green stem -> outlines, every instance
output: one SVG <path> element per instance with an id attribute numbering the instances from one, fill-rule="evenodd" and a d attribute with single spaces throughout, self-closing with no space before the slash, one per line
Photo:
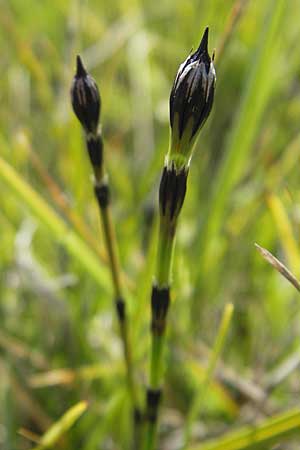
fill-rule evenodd
<path id="1" fill-rule="evenodd" d="M 147 432 L 146 439 L 145 443 L 144 450 L 150 450 L 155 449 L 157 440 L 157 421 L 154 423 L 148 423 L 147 426 Z"/>
<path id="2" fill-rule="evenodd" d="M 104 207 L 106 208 L 100 207 L 100 211 L 105 242 L 106 247 L 108 255 L 113 287 L 114 289 L 115 298 L 119 298 L 122 297 L 120 266 L 119 261 L 117 247 L 115 232 L 113 225 L 110 206 Z"/>
<path id="3" fill-rule="evenodd" d="M 106 206 L 101 206 L 98 201 L 106 249 L 107 249 L 109 263 L 114 291 L 115 303 L 119 326 L 120 335 L 122 343 L 124 357 L 126 368 L 126 377 L 128 390 L 131 400 L 134 412 L 135 428 L 135 448 L 137 444 L 139 432 L 139 422 L 137 419 L 140 413 L 137 391 L 135 384 L 131 349 L 128 326 L 128 321 L 126 311 L 126 305 L 123 293 L 121 278 L 121 271 L 120 267 L 116 237 L 109 202 Z"/>
<path id="4" fill-rule="evenodd" d="M 162 217 L 160 220 L 159 238 L 158 240 L 157 259 L 156 278 L 156 282 L 158 287 L 166 287 L 170 285 L 171 281 L 171 272 L 173 256 L 173 252 L 175 241 L 176 224 L 171 226 L 169 222 L 168 224 Z"/>
<path id="5" fill-rule="evenodd" d="M 166 221 L 161 216 L 160 223 L 157 256 L 157 264 L 155 281 L 158 288 L 169 288 L 171 280 L 171 272 L 174 246 L 175 242 L 176 222 L 171 225 L 171 223 Z M 165 332 L 164 330 L 162 334 L 155 334 L 152 330 L 151 341 L 151 353 L 149 377 L 149 388 L 152 390 L 160 390 L 163 382 L 164 366 Z M 147 426 L 144 450 L 153 450 L 156 445 L 158 424 L 156 419 L 155 421 L 148 421 Z"/>
<path id="6" fill-rule="evenodd" d="M 163 357 L 165 341 L 165 335 L 160 336 L 152 335 L 151 355 L 150 368 L 150 387 L 153 389 L 159 389 L 161 381 L 163 377 Z"/>

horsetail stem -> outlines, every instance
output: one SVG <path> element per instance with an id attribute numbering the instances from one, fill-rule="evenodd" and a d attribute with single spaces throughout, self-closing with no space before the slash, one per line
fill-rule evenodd
<path id="1" fill-rule="evenodd" d="M 135 427 L 135 447 L 137 447 L 137 442 L 141 415 L 138 401 L 134 375 L 128 325 L 128 321 L 125 298 L 123 292 L 121 277 L 121 271 L 114 225 L 111 212 L 111 200 L 109 183 L 103 160 L 103 141 L 99 126 L 101 103 L 99 91 L 96 83 L 93 79 L 87 72 L 79 55 L 77 57 L 77 71 L 73 80 L 71 91 L 71 98 L 73 109 L 82 126 L 85 136 L 86 145 L 94 175 L 94 192 L 98 204 L 110 269 L 114 294 L 114 301 L 116 313 L 118 319 L 120 336 L 122 342 L 124 359 L 126 367 L 126 373 L 127 385 L 133 408 L 133 415 Z"/>
<path id="2" fill-rule="evenodd" d="M 158 422 L 158 416 L 162 395 L 162 388 L 164 367 L 163 366 L 167 317 L 170 301 L 170 295 L 172 263 L 178 219 L 184 202 L 190 162 L 194 146 L 200 130 L 204 124 L 212 108 L 216 76 L 213 63 L 207 51 L 208 39 L 208 29 L 207 27 L 197 51 L 189 56 L 180 66 L 174 82 L 170 97 L 170 117 L 171 133 L 170 148 L 166 158 L 160 183 L 159 194 L 159 230 L 155 279 L 152 289 L 151 304 L 151 353 L 149 377 L 149 385 L 146 392 L 146 414 L 147 426 L 144 446 L 144 450 L 153 450 L 156 445 Z"/>

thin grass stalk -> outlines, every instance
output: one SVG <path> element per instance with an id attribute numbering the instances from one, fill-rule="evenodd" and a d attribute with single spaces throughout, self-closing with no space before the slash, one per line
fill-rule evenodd
<path id="1" fill-rule="evenodd" d="M 211 382 L 217 365 L 218 360 L 223 349 L 228 332 L 232 317 L 234 308 L 232 303 L 228 303 L 225 307 L 223 313 L 220 325 L 217 334 L 213 348 L 205 374 L 204 379 L 193 401 L 188 414 L 186 424 L 184 442 L 183 450 L 187 449 L 190 443 L 192 428 L 194 422 L 201 411 L 201 405 L 203 405 L 203 400 L 205 393 Z"/>
<path id="2" fill-rule="evenodd" d="M 280 442 L 284 439 L 287 439 L 299 435 L 300 423 L 300 410 L 297 408 L 271 417 L 256 425 L 251 425 L 244 427 L 232 432 L 227 433 L 222 437 L 210 440 L 205 443 L 199 445 L 199 444 L 189 448 L 189 450 L 254 450 L 270 448 L 272 444 Z"/>
<path id="3" fill-rule="evenodd" d="M 102 249 L 99 248 L 98 242 L 87 225 L 81 218 L 79 214 L 72 208 L 63 192 L 55 181 L 48 172 L 38 154 L 34 150 L 29 143 L 26 142 L 26 150 L 28 153 L 29 158 L 48 191 L 55 204 L 64 214 L 78 233 L 98 254 L 103 262 L 107 264 L 107 259 Z"/>
<path id="4" fill-rule="evenodd" d="M 249 72 L 234 124 L 228 135 L 224 152 L 224 157 L 218 173 L 214 178 L 214 184 L 203 215 L 203 221 L 197 247 L 198 253 L 202 254 L 196 277 L 201 281 L 212 248 L 218 237 L 224 221 L 224 215 L 230 194 L 243 173 L 247 170 L 250 152 L 265 108 L 270 98 L 270 94 L 276 81 L 275 70 L 279 55 L 278 48 L 280 40 L 280 30 L 282 26 L 286 3 L 282 0 L 275 1 L 271 0 L 267 2 L 266 13 L 266 21 L 258 38 L 257 51 L 254 55 Z"/>
<path id="5" fill-rule="evenodd" d="M 100 288 L 105 292 L 111 292 L 108 289 L 108 275 L 105 267 L 100 268 L 95 254 L 79 236 L 77 233 L 76 234 L 47 203 L 39 193 L 35 190 L 21 177 L 19 173 L 0 156 L 0 178 L 11 190 L 22 203 L 24 205 L 29 208 L 32 212 L 48 230 L 51 236 L 64 246 L 67 250 L 80 264 L 83 269 L 91 276 L 92 276 Z M 1 135 L 0 140 L 2 145 Z"/>

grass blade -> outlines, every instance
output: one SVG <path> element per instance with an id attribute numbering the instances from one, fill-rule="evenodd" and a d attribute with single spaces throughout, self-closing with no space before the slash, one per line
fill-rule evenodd
<path id="1" fill-rule="evenodd" d="M 299 282 L 292 272 L 280 261 L 269 252 L 269 251 L 255 243 L 256 248 L 267 262 L 286 278 L 299 292 L 300 290 L 300 284 Z"/>
<path id="2" fill-rule="evenodd" d="M 211 381 L 217 364 L 218 359 L 222 350 L 224 346 L 225 340 L 228 333 L 229 326 L 232 318 L 233 310 L 233 305 L 230 303 L 225 306 L 220 326 L 217 335 L 213 349 L 208 365 L 203 382 L 200 387 L 196 395 L 189 411 L 186 425 L 185 436 L 185 449 L 189 442 L 190 438 L 192 425 L 198 414 L 205 395 L 205 392 Z"/>
<path id="3" fill-rule="evenodd" d="M 228 433 L 225 437 L 209 442 L 205 444 L 192 447 L 190 450 L 252 450 L 260 448 L 266 449 L 268 445 L 274 442 L 279 443 L 280 440 L 288 438 L 296 433 L 299 433 L 300 429 L 300 409 L 295 409 L 268 419 L 259 425 L 245 427 L 240 430 L 233 433 Z"/>
<path id="4" fill-rule="evenodd" d="M 204 217 L 203 229 L 200 234 L 199 249 L 203 263 L 199 271 L 204 267 L 208 250 L 219 233 L 222 223 L 224 213 L 230 193 L 243 172 L 254 140 L 257 133 L 260 121 L 271 91 L 275 81 L 273 66 L 280 34 L 278 32 L 281 25 L 285 2 L 281 0 L 276 2 L 272 1 L 268 3 L 267 13 L 269 20 L 258 39 L 258 51 L 252 63 L 249 75 L 234 126 L 229 134 L 225 150 L 225 157 L 213 186 L 212 197 L 208 203 L 208 210 Z"/>
<path id="5" fill-rule="evenodd" d="M 267 194 L 266 198 L 267 204 L 270 210 L 272 216 L 274 220 L 279 236 L 281 244 L 284 250 L 292 270 L 297 275 L 299 275 L 300 260 L 300 256 L 297 243 L 293 233 L 292 227 L 288 216 L 286 212 L 283 204 L 278 196 L 271 194 Z"/>
<path id="6" fill-rule="evenodd" d="M 57 239 L 72 255 L 80 264 L 94 279 L 105 291 L 109 292 L 110 286 L 108 275 L 106 267 L 101 267 L 96 256 L 80 238 L 56 213 L 36 191 L 18 174 L 12 166 L 7 163 L 4 159 L 0 157 L 0 177 L 12 190 L 16 195 L 48 229 L 51 233 L 53 238 Z"/>
<path id="7" fill-rule="evenodd" d="M 70 429 L 83 413 L 87 408 L 87 402 L 83 401 L 78 403 L 69 409 L 58 421 L 54 423 L 42 437 L 38 446 L 35 447 L 34 450 L 42 450 L 50 447 L 54 445 L 60 438 L 64 433 Z"/>

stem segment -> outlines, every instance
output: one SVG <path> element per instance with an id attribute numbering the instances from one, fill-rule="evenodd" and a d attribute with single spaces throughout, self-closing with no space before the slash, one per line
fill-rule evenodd
<path id="1" fill-rule="evenodd" d="M 131 350 L 129 339 L 128 326 L 128 321 L 126 313 L 126 304 L 122 293 L 120 265 L 119 262 L 115 232 L 112 220 L 110 204 L 102 205 L 97 194 L 98 185 L 96 185 L 95 190 L 98 201 L 104 237 L 108 255 L 114 292 L 114 296 L 115 306 L 119 324 L 120 334 L 123 346 L 123 351 L 126 364 L 127 374 L 127 382 L 129 391 L 134 407 L 137 405 L 137 397 L 134 385 L 134 381 Z M 100 189 L 104 187 L 108 190 L 108 185 L 101 185 Z"/>
<path id="2" fill-rule="evenodd" d="M 182 207 L 186 191 L 186 183 L 188 171 L 187 168 L 177 170 L 172 164 L 169 168 L 167 164 L 163 171 L 160 186 L 159 196 L 160 216 L 160 222 L 157 255 L 157 262 L 155 282 L 152 289 L 151 306 L 152 315 L 151 326 L 151 353 L 149 379 L 149 386 L 147 390 L 146 414 L 147 424 L 146 436 L 144 450 L 153 450 L 156 446 L 159 406 L 161 401 L 164 366 L 165 335 L 167 320 L 167 315 L 170 302 L 170 291 L 173 254 L 178 216 Z"/>
<path id="3" fill-rule="evenodd" d="M 110 191 L 108 182 L 108 178 L 105 172 L 101 155 L 101 164 L 93 164 L 94 159 L 90 149 L 89 141 L 87 139 L 87 145 L 90 155 L 90 159 L 94 170 L 95 180 L 94 190 L 99 209 L 106 249 L 107 249 L 109 263 L 114 291 L 114 302 L 119 325 L 119 331 L 122 343 L 124 359 L 126 367 L 126 376 L 128 391 L 132 402 L 135 434 L 134 432 L 134 448 L 138 447 L 139 436 L 140 432 L 139 430 L 141 421 L 141 416 L 135 383 L 130 342 L 125 299 L 123 293 L 121 277 L 121 272 L 116 237 L 112 217 L 110 203 Z M 101 136 L 97 135 L 95 143 L 99 140 L 98 148 L 104 149 Z"/>

